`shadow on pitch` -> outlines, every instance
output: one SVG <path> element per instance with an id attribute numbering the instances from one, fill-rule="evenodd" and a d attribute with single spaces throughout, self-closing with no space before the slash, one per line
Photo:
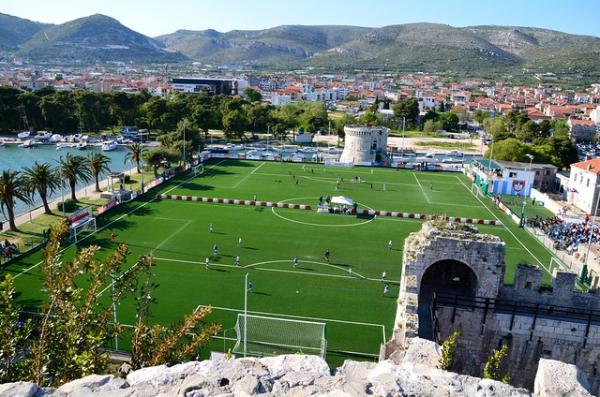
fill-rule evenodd
<path id="1" fill-rule="evenodd" d="M 248 247 L 245 246 L 241 247 L 242 249 L 249 250 L 258 250 L 257 248 L 253 247 Z"/>
<path id="2" fill-rule="evenodd" d="M 252 294 L 266 296 L 271 296 L 273 295 L 265 292 L 263 292 L 253 291 Z"/>

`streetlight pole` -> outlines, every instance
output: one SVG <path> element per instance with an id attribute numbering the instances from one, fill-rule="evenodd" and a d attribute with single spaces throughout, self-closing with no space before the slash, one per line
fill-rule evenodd
<path id="1" fill-rule="evenodd" d="M 246 273 L 245 275 L 244 292 L 245 290 L 244 309 L 244 329 L 243 336 L 244 340 L 243 349 L 243 356 L 246 357 L 247 347 L 247 315 L 248 293 L 248 279 L 249 273 Z"/>
<path id="2" fill-rule="evenodd" d="M 592 223 L 591 221 L 590 232 L 588 238 L 588 244 L 587 251 L 585 257 L 585 261 L 581 269 L 579 274 L 579 278 L 581 282 L 585 282 L 587 280 L 587 276 L 588 262 L 591 250 L 593 229 L 595 225 L 595 217 L 597 213 L 600 202 L 600 192 L 598 192 L 599 185 L 595 185 L 595 192 L 597 196 L 596 200 L 595 209 L 591 217 Z"/>
<path id="3" fill-rule="evenodd" d="M 187 121 L 185 118 L 183 121 L 182 119 L 183 129 L 183 157 L 184 169 L 185 171 L 186 159 L 186 127 Z"/>
<path id="4" fill-rule="evenodd" d="M 111 285 L 113 300 L 113 317 L 114 325 L 116 328 L 118 319 L 117 314 L 117 304 L 115 298 L 115 290 L 114 292 L 115 286 L 115 284 L 114 275 L 112 280 Z M 119 351 L 118 342 L 118 336 L 116 332 L 114 337 L 115 341 L 115 350 Z"/>
<path id="5" fill-rule="evenodd" d="M 521 227 L 525 227 L 525 219 L 524 215 L 526 203 L 526 199 L 527 195 L 525 190 L 523 193 L 523 198 L 521 214 Z M 533 155 L 528 153 L 528 154 L 524 155 L 527 156 L 530 160 L 529 169 L 530 174 L 532 170 L 532 162 L 534 158 L 534 156 Z M 526 183 L 525 188 L 526 189 L 527 188 L 527 184 Z M 530 185 L 530 189 L 531 191 L 531 187 Z"/>

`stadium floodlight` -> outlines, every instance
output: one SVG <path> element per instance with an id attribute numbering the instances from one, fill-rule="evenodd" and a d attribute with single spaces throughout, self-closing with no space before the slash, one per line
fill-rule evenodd
<path id="1" fill-rule="evenodd" d="M 327 343 L 325 335 L 326 324 L 322 322 L 295 320 L 285 318 L 254 315 L 249 315 L 245 313 L 239 313 L 235 327 L 236 333 L 236 343 L 233 352 L 258 357 L 280 354 L 293 354 L 301 352 L 307 354 L 318 355 L 325 359 Z"/>

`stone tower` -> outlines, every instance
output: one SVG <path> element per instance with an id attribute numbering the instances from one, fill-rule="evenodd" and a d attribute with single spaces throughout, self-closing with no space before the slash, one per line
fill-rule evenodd
<path id="1" fill-rule="evenodd" d="M 344 126 L 345 136 L 345 145 L 339 162 L 358 164 L 362 163 L 385 162 L 389 160 L 386 152 L 388 133 L 388 129 L 383 127 L 355 126 Z"/>

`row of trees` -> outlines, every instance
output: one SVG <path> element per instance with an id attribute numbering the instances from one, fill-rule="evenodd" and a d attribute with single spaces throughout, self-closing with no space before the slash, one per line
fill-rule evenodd
<path id="1" fill-rule="evenodd" d="M 529 119 L 526 112 L 514 110 L 505 116 L 486 118 L 483 122 L 486 132 L 492 136 L 493 142 L 493 153 L 491 145 L 485 154 L 485 157 L 501 160 L 529 162 L 527 154 L 533 154 L 535 163 L 549 163 L 563 169 L 568 168 L 570 164 L 578 161 L 578 155 L 575 147 L 568 136 L 569 128 L 564 120 L 544 120 L 539 124 Z"/>
<path id="2" fill-rule="evenodd" d="M 175 131 L 179 123 L 186 118 L 192 126 L 206 133 L 211 129 L 221 129 L 230 137 L 242 138 L 246 131 L 265 132 L 269 129 L 279 134 L 293 128 L 301 128 L 312 133 L 327 126 L 328 121 L 326 107 L 321 103 L 301 103 L 275 107 L 260 102 L 260 94 L 250 89 L 245 91 L 246 99 L 206 93 L 195 94 L 177 93 L 167 99 L 144 92 L 140 94 L 129 94 L 121 92 L 103 93 L 88 91 L 67 92 L 46 88 L 31 92 L 25 92 L 9 87 L 0 87 L 0 131 L 17 131 L 25 129 L 42 130 L 48 129 L 60 133 L 71 133 L 81 128 L 85 131 L 97 131 L 125 125 L 136 125 L 141 128 L 148 128 L 163 133 Z"/>
<path id="3" fill-rule="evenodd" d="M 71 192 L 71 199 L 76 201 L 76 185 L 80 182 L 88 183 L 94 179 L 96 191 L 100 191 L 100 176 L 110 171 L 110 158 L 103 154 L 97 152 L 86 156 L 68 154 L 60 159 L 56 166 L 46 162 L 41 163 L 35 162 L 31 167 L 24 167 L 21 171 L 5 170 L 0 175 L 0 208 L 7 219 L 11 230 L 16 229 L 14 208 L 17 200 L 27 203 L 32 203 L 36 194 L 40 197 L 46 214 L 52 214 L 48 201 L 48 197 L 62 188 L 63 182 L 67 182 Z M 126 159 L 137 166 L 139 173 L 142 156 L 142 147 L 135 142 L 129 148 Z"/>
<path id="4" fill-rule="evenodd" d="M 75 379 L 95 373 L 103 373 L 108 370 L 108 354 L 105 349 L 108 343 L 121 335 L 124 328 L 119 324 L 113 324 L 114 310 L 120 302 L 134 300 L 136 310 L 136 321 L 133 327 L 130 364 L 133 369 L 163 364 L 172 364 L 194 358 L 202 347 L 221 329 L 220 325 L 205 323 L 206 317 L 211 312 L 211 308 L 200 309 L 186 316 L 178 323 L 170 327 L 150 323 L 150 306 L 155 302 L 154 290 L 157 286 L 152 279 L 152 256 L 141 256 L 136 264 L 123 271 L 129 253 L 127 245 L 121 244 L 103 260 L 96 257 L 101 247 L 94 245 L 78 250 L 73 260 L 67 261 L 60 251 L 60 243 L 68 234 L 68 223 L 64 221 L 52 227 L 41 265 L 44 298 L 34 317 L 31 311 L 24 313 L 17 303 L 13 279 L 8 274 L 0 284 L 0 382 L 32 381 L 42 386 L 56 387 Z M 110 299 L 104 299 L 101 293 L 108 285 L 112 285 Z"/>

